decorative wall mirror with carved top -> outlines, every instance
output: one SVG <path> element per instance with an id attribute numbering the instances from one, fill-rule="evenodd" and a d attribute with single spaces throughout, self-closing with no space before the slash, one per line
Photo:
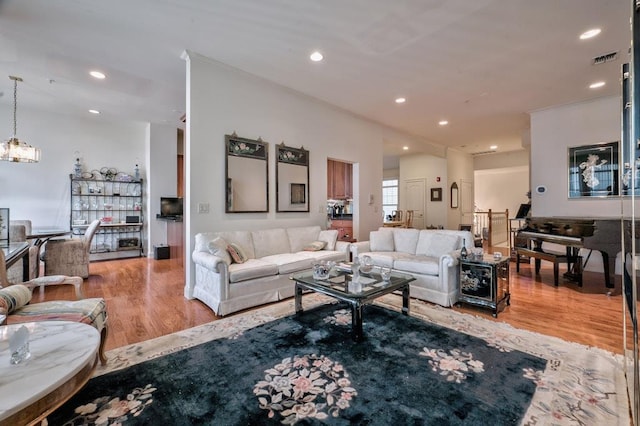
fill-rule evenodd
<path id="1" fill-rule="evenodd" d="M 276 212 L 309 212 L 309 151 L 305 150 L 304 147 L 298 148 L 285 147 L 284 142 L 276 146 Z"/>
<path id="2" fill-rule="evenodd" d="M 450 188 L 450 204 L 451 208 L 458 208 L 458 196 L 459 198 L 458 190 L 458 186 L 456 182 L 453 182 Z"/>
<path id="3" fill-rule="evenodd" d="M 225 158 L 226 180 L 225 195 L 226 193 L 225 213 L 257 213 L 268 212 L 269 208 L 268 197 L 268 143 L 260 139 L 254 140 L 239 137 L 234 134 L 225 136 L 226 154 Z"/>

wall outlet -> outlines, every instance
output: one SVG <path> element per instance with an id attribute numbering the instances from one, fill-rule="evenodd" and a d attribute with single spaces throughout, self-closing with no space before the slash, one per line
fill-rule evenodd
<path id="1" fill-rule="evenodd" d="M 209 203 L 198 203 L 197 208 L 198 206 L 198 213 L 201 214 L 205 213 L 209 213 L 210 209 L 210 207 Z"/>

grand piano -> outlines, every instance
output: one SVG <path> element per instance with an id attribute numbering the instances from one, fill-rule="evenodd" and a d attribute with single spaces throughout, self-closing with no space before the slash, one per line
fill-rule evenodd
<path id="1" fill-rule="evenodd" d="M 621 250 L 621 236 L 622 222 L 621 218 L 582 218 L 560 217 L 529 217 L 522 228 L 516 233 L 515 246 L 535 247 L 535 250 L 540 250 L 543 242 L 555 243 L 566 247 L 568 259 L 575 259 L 580 248 L 596 250 L 602 254 L 604 269 L 605 283 L 607 288 L 614 288 L 615 259 L 617 255 Z M 582 268 L 580 264 L 570 276 L 581 281 Z M 625 233 L 630 236 L 628 222 L 625 221 Z"/>

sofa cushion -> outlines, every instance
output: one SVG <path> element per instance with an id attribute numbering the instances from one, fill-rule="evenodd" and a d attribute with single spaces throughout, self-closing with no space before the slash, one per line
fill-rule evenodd
<path id="1" fill-rule="evenodd" d="M 227 249 L 229 245 L 227 241 L 220 237 L 213 238 L 213 240 L 209 242 L 208 247 L 210 253 L 221 258 L 228 266 L 232 263 L 232 259 Z"/>
<path id="2" fill-rule="evenodd" d="M 268 256 L 260 259 L 260 260 L 277 265 L 279 274 L 286 274 L 312 268 L 313 258 L 309 257 L 304 254 L 306 252 L 300 252 L 298 253 L 286 253 Z"/>
<path id="3" fill-rule="evenodd" d="M 338 237 L 338 230 L 321 230 L 319 234 L 317 239 L 320 241 L 325 241 L 327 244 L 325 249 L 331 251 L 335 250 L 336 246 L 336 242 Z"/>
<path id="4" fill-rule="evenodd" d="M 287 232 L 282 228 L 276 228 L 272 229 L 251 231 L 253 242 L 255 258 L 258 259 L 271 255 L 285 253 L 290 253 L 291 249 Z M 307 241 L 307 243 L 316 239 L 314 238 Z"/>
<path id="5" fill-rule="evenodd" d="M 392 251 L 388 252 L 367 252 L 358 254 L 360 257 L 367 256 L 371 258 L 372 262 L 375 266 L 384 267 L 393 267 L 394 260 L 396 255 L 396 253 Z"/>
<path id="6" fill-rule="evenodd" d="M 250 231 L 224 231 L 222 232 L 214 232 L 200 233 L 196 234 L 194 251 L 206 252 L 209 250 L 208 246 L 209 242 L 219 236 L 229 243 L 236 243 L 241 247 L 248 258 L 255 258 L 253 246 L 252 236 Z"/>
<path id="7" fill-rule="evenodd" d="M 292 227 L 286 229 L 286 239 L 288 240 L 289 250 L 280 252 L 281 253 L 289 252 L 293 253 L 301 251 L 308 243 L 319 240 L 318 236 L 321 230 L 319 226 L 306 226 L 302 227 Z M 277 253 L 269 253 L 273 255 Z"/>
<path id="8" fill-rule="evenodd" d="M 247 256 L 239 245 L 234 243 L 229 243 L 227 247 L 227 250 L 234 263 L 242 263 L 246 262 L 247 258 Z"/>
<path id="9" fill-rule="evenodd" d="M 31 289 L 21 284 L 16 284 L 4 288 L 0 288 L 0 310 L 8 314 L 12 313 L 16 310 L 26 305 L 30 302 L 32 295 Z"/>
<path id="10" fill-rule="evenodd" d="M 105 300 L 102 298 L 90 298 L 78 300 L 57 300 L 41 302 L 27 305 L 19 309 L 7 318 L 7 324 L 15 324 L 38 321 L 51 321 L 56 320 L 80 322 L 94 327 L 99 331 L 105 328 L 108 318 Z"/>
<path id="11" fill-rule="evenodd" d="M 407 229 L 397 228 L 393 229 L 394 247 L 394 251 L 412 254 L 416 254 L 416 248 L 420 232 L 418 229 Z"/>
<path id="12" fill-rule="evenodd" d="M 278 274 L 278 266 L 274 264 L 263 261 L 259 259 L 249 259 L 243 263 L 234 263 L 229 266 L 229 282 L 233 283 L 262 277 L 271 276 Z"/>
<path id="13" fill-rule="evenodd" d="M 392 231 L 382 230 L 370 232 L 370 241 L 369 241 L 371 252 L 394 252 L 394 240 Z"/>
<path id="14" fill-rule="evenodd" d="M 393 268 L 399 271 L 424 275 L 428 275 L 439 276 L 439 257 L 421 256 L 413 256 L 411 257 L 407 257 L 395 260 Z"/>
<path id="15" fill-rule="evenodd" d="M 303 249 L 305 251 L 319 251 L 323 249 L 326 246 L 327 242 L 325 241 L 314 241 L 304 246 Z"/>
<path id="16" fill-rule="evenodd" d="M 416 255 L 422 255 L 436 257 L 449 253 L 459 248 L 461 243 L 460 237 L 458 235 L 454 235 L 442 233 L 435 231 L 421 230 L 416 250 Z"/>

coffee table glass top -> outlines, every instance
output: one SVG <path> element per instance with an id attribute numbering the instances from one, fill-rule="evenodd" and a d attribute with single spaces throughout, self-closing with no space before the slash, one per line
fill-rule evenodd
<path id="1" fill-rule="evenodd" d="M 358 282 L 353 282 L 353 278 L 351 274 L 343 270 L 332 270 L 328 279 L 313 279 L 313 271 L 307 271 L 291 275 L 291 279 L 309 286 L 316 288 L 321 288 L 331 294 L 347 296 L 354 298 L 368 298 L 378 293 L 388 293 L 390 289 L 399 288 L 416 279 L 410 275 L 392 272 L 389 282 L 384 282 L 379 273 L 379 268 L 374 268 L 374 271 L 365 274 L 361 273 Z"/>

